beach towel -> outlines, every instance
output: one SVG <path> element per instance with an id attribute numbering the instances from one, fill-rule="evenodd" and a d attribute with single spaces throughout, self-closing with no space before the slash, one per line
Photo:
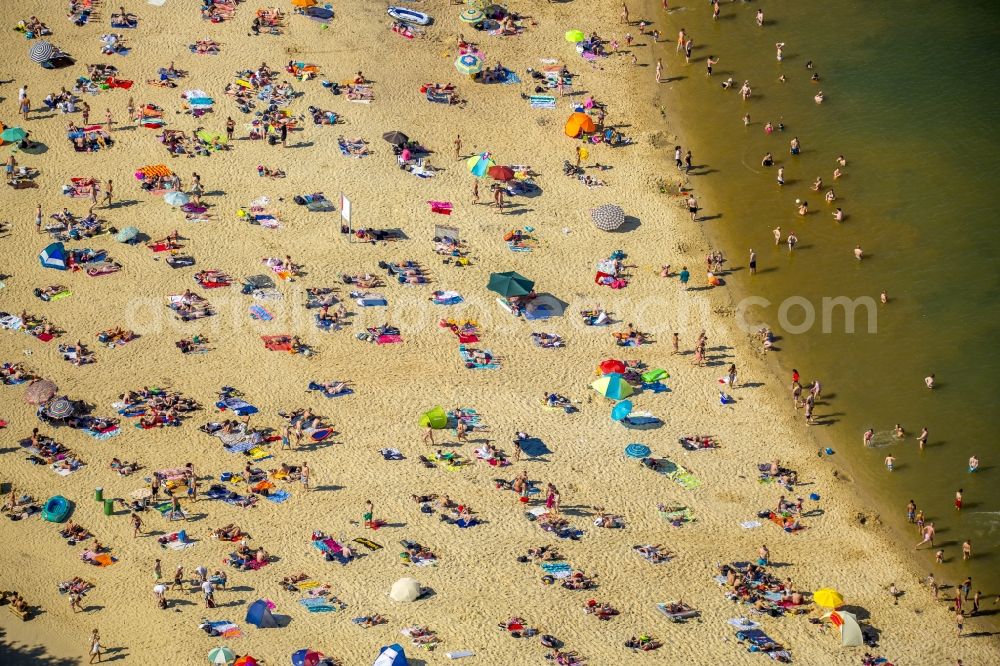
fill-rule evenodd
<path id="1" fill-rule="evenodd" d="M 335 398 L 353 394 L 354 390 L 349 387 L 346 387 L 335 393 L 327 391 L 322 384 L 311 381 L 308 386 L 308 390 L 321 392 L 326 398 Z"/>
<path id="2" fill-rule="evenodd" d="M 467 369 L 500 369 L 500 364 L 494 355 L 491 350 L 475 350 L 482 351 L 491 361 L 484 363 L 474 360 L 473 350 L 464 345 L 460 345 L 459 350 L 460 356 L 464 364 Z"/>
<path id="3" fill-rule="evenodd" d="M 431 212 L 450 216 L 453 210 L 453 205 L 451 202 L 439 201 L 427 201 L 431 208 Z"/>
<path id="4" fill-rule="evenodd" d="M 760 624 L 747 618 L 743 617 L 741 618 L 732 618 L 726 621 L 728 624 L 738 629 L 752 629 L 759 628 Z M 724 578 L 722 582 L 725 582 Z"/>
<path id="5" fill-rule="evenodd" d="M 371 551 L 375 551 L 379 550 L 383 548 L 383 546 L 365 538 L 356 538 L 352 541 L 365 547 Z"/>
<path id="6" fill-rule="evenodd" d="M 384 334 L 378 336 L 376 340 L 376 344 L 381 345 L 399 343 L 403 342 L 402 336 L 397 334 Z"/>
<path id="7" fill-rule="evenodd" d="M 679 527 L 686 523 L 695 521 L 695 517 L 690 509 L 686 507 L 674 507 L 658 511 L 660 518 L 670 523 L 675 527 Z"/>
<path id="8" fill-rule="evenodd" d="M 286 491 L 282 489 L 274 491 L 269 494 L 264 496 L 264 498 L 274 503 L 281 503 L 287 500 L 291 495 Z"/>
<path id="9" fill-rule="evenodd" d="M 453 660 L 466 657 L 470 657 L 475 656 L 475 652 L 470 650 L 462 650 L 458 651 L 451 651 L 444 653 L 449 659 Z"/>
<path id="10" fill-rule="evenodd" d="M 212 636 L 228 638 L 236 638 L 242 635 L 239 626 L 227 620 L 221 621 L 210 621 L 202 623 L 200 627 Z"/>
<path id="11" fill-rule="evenodd" d="M 364 297 L 355 299 L 355 302 L 362 307 L 385 307 L 388 305 L 388 301 L 383 297 L 379 295 L 368 295 Z"/>
<path id="12" fill-rule="evenodd" d="M 563 562 L 546 562 L 540 564 L 541 569 L 556 579 L 561 579 L 569 577 L 574 570 L 570 564 Z"/>
<path id="13" fill-rule="evenodd" d="M 393 461 L 406 459 L 405 458 L 402 453 L 397 449 L 384 448 L 379 451 L 385 460 L 393 460 Z"/>
<path id="14" fill-rule="evenodd" d="M 531 107 L 538 109 L 556 109 L 556 99 L 554 96 L 544 95 L 531 95 L 528 99 Z"/>
<path id="15" fill-rule="evenodd" d="M 273 316 L 267 309 L 260 305 L 254 304 L 249 307 L 249 312 L 252 319 L 259 321 L 269 321 L 273 320 Z"/>
<path id="16" fill-rule="evenodd" d="M 299 603 L 312 613 L 329 612 L 334 612 L 338 609 L 326 599 L 322 597 L 312 597 L 310 598 L 300 599 Z"/>
<path id="17" fill-rule="evenodd" d="M 264 343 L 265 348 L 271 351 L 291 351 L 292 347 L 292 342 L 290 336 L 284 335 L 270 335 L 268 336 L 261 336 L 261 339 Z"/>

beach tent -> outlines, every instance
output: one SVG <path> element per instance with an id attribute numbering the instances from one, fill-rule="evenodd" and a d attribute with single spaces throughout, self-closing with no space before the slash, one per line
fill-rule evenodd
<path id="1" fill-rule="evenodd" d="M 231 649 L 225 646 L 221 646 L 213 649 L 208 653 L 208 659 L 210 664 L 222 666 L 232 666 L 235 659 L 235 654 Z"/>
<path id="2" fill-rule="evenodd" d="M 591 387 L 602 396 L 614 400 L 621 400 L 633 394 L 633 388 L 625 381 L 623 376 L 619 373 L 610 373 L 601 377 L 592 383 Z"/>
<path id="3" fill-rule="evenodd" d="M 448 418 L 446 413 L 441 406 L 436 406 L 420 416 L 419 423 L 422 427 L 429 427 L 436 430 L 445 429 L 448 423 Z"/>
<path id="4" fill-rule="evenodd" d="M 403 648 L 398 643 L 393 645 L 382 647 L 378 656 L 372 666 L 408 666 L 409 664 Z"/>
<path id="5" fill-rule="evenodd" d="M 575 44 L 581 42 L 586 38 L 585 34 L 581 31 L 576 29 L 566 31 L 565 36 L 566 41 Z"/>
<path id="6" fill-rule="evenodd" d="M 245 621 L 260 628 L 278 628 L 277 622 L 271 613 L 267 601 L 260 599 L 250 605 L 246 614 Z"/>
<path id="7" fill-rule="evenodd" d="M 813 593 L 813 600 L 817 605 L 829 608 L 838 608 L 844 604 L 844 600 L 841 594 L 832 588 L 821 588 Z"/>
<path id="8" fill-rule="evenodd" d="M 491 273 L 487 287 L 488 289 L 506 298 L 513 296 L 524 296 L 530 294 L 534 286 L 534 282 L 526 278 L 515 272 L 511 272 Z"/>
<path id="9" fill-rule="evenodd" d="M 42 267 L 64 270 L 68 270 L 67 259 L 67 254 L 64 245 L 59 242 L 55 242 L 46 247 L 40 254 L 39 257 Z"/>
<path id="10" fill-rule="evenodd" d="M 564 311 L 564 304 L 553 296 L 544 294 L 538 296 L 527 303 L 524 308 L 523 313 L 524 318 L 528 320 L 543 320 L 555 317 L 562 316 Z"/>
<path id="11" fill-rule="evenodd" d="M 405 577 L 396 581 L 393 585 L 389 593 L 389 597 L 394 601 L 401 602 L 414 602 L 420 595 L 421 587 L 420 582 L 413 578 Z"/>
<path id="12" fill-rule="evenodd" d="M 840 629 L 842 641 L 842 645 L 846 647 L 854 647 L 863 645 L 863 634 L 859 624 L 855 615 L 849 612 L 840 610 L 828 613 L 824 617 Z"/>
<path id="13" fill-rule="evenodd" d="M 572 138 L 577 138 L 581 133 L 592 133 L 596 131 L 596 127 L 590 116 L 582 112 L 575 112 L 569 118 L 566 123 L 564 130 L 566 135 Z"/>

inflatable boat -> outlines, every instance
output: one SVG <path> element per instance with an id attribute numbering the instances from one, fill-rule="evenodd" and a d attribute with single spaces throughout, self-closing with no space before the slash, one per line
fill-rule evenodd
<path id="1" fill-rule="evenodd" d="M 398 20 L 415 25 L 426 26 L 430 24 L 433 19 L 428 14 L 402 7 L 393 6 L 387 9 L 387 13 L 392 17 Z"/>
<path id="2" fill-rule="evenodd" d="M 62 496 L 58 496 L 49 497 L 44 506 L 42 512 L 43 519 L 50 522 L 59 523 L 63 522 L 68 518 L 71 508 L 71 504 L 69 500 Z"/>

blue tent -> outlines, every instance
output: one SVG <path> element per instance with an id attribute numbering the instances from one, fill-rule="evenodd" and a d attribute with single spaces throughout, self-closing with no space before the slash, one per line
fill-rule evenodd
<path id="1" fill-rule="evenodd" d="M 266 601 L 261 599 L 256 601 L 249 606 L 246 614 L 245 621 L 260 628 L 277 628 L 278 624 L 269 609 Z"/>
<path id="2" fill-rule="evenodd" d="M 40 262 L 43 267 L 61 270 L 67 270 L 67 254 L 63 244 L 59 242 L 55 242 L 46 247 L 39 255 Z"/>
<path id="3" fill-rule="evenodd" d="M 408 666 L 409 663 L 402 647 L 398 643 L 393 645 L 382 647 L 379 654 L 372 666 Z"/>

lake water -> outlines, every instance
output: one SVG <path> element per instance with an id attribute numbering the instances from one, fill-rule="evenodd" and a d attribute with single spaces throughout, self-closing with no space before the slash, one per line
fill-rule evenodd
<path id="1" fill-rule="evenodd" d="M 694 155 L 691 182 L 703 205 L 705 231 L 736 269 L 727 278 L 736 293 L 766 298 L 772 305 L 748 309 L 748 321 L 769 323 L 781 338 L 775 356 L 786 378 L 796 366 L 804 383 L 819 377 L 827 397 L 815 409 L 819 441 L 847 459 L 852 472 L 908 550 L 919 540 L 916 529 L 905 524 L 905 504 L 911 497 L 935 524 L 952 566 L 939 578 L 956 583 L 969 574 L 986 595 L 1000 592 L 1000 449 L 996 437 L 1000 420 L 993 376 L 998 373 L 998 227 L 993 216 L 1000 168 L 997 58 L 1000 47 L 1000 5 L 984 2 L 942 3 L 892 2 L 723 3 L 721 20 L 713 21 L 709 2 L 693 1 L 667 15 L 649 10 L 667 42 L 656 47 L 668 77 L 683 77 L 662 86 L 668 123 Z M 858 310 L 855 333 L 846 334 L 843 311 L 835 311 L 829 332 L 822 332 L 823 297 L 873 297 L 878 318 L 869 334 L 864 307 Z M 779 305 L 794 296 L 812 305 L 817 321 L 806 333 L 790 334 L 779 327 Z M 681 26 L 696 40 L 691 65 L 674 48 Z M 748 79 L 754 93 L 748 103 L 720 86 L 731 75 L 738 87 Z M 777 225 L 800 239 L 795 251 L 774 244 L 772 231 Z M 961 563 L 960 543 L 971 537 L 977 557 Z M 861 435 L 868 426 L 877 430 L 876 447 L 864 449 Z M 750 247 L 757 251 L 759 275 L 751 277 L 746 268 Z M 832 181 L 838 154 L 848 158 L 843 179 Z M 930 432 L 928 448 L 920 452 L 915 436 L 924 425 Z M 959 515 L 953 507 L 954 492 L 962 487 L 966 505 Z M 805 310 L 796 304 L 787 316 L 792 324 L 802 323 Z M 802 142 L 802 154 L 791 157 L 788 143 L 794 135 Z M 812 213 L 802 218 L 794 200 L 807 199 Z M 706 76 L 705 57 L 719 57 L 712 78 Z M 897 459 L 895 472 L 888 473 L 882 461 L 891 452 Z M 983 461 L 975 475 L 966 470 L 971 454 Z M 758 7 L 764 8 L 767 24 L 760 29 L 753 18 Z M 838 225 L 830 211 L 842 206 L 848 218 Z M 922 379 L 934 372 L 938 387 L 929 392 Z M 908 431 L 903 441 L 891 436 L 897 422 Z M 767 121 L 786 127 L 768 136 L 763 129 Z M 774 154 L 775 168 L 760 166 L 766 151 Z M 777 166 L 785 166 L 785 187 L 776 185 Z M 822 200 L 831 186 L 839 199 L 831 206 Z M 783 62 L 777 62 L 775 42 L 785 42 Z M 824 179 L 820 193 L 809 189 L 816 177 Z M 877 303 L 882 288 L 889 294 L 888 306 Z M 818 89 L 827 95 L 823 105 L 813 102 Z M 859 243 L 866 254 L 862 262 L 853 257 Z M 919 556 L 930 567 L 933 550 Z"/>

